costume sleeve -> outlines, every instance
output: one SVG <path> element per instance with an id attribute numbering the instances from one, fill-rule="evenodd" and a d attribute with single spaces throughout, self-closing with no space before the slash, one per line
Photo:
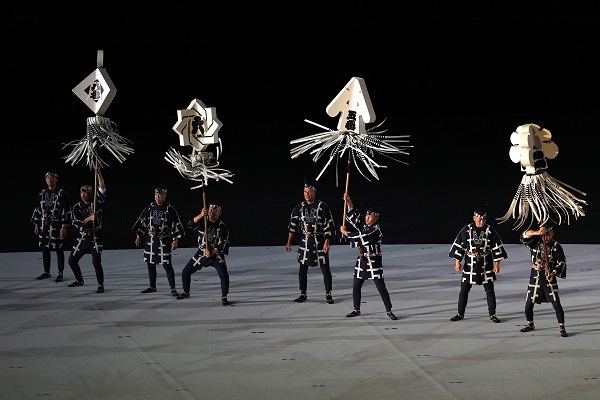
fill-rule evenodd
<path id="1" fill-rule="evenodd" d="M 221 220 L 219 223 L 216 239 L 215 247 L 219 252 L 224 254 L 228 254 L 229 244 L 230 246 L 229 237 L 229 232 L 227 226 Z"/>
<path id="2" fill-rule="evenodd" d="M 34 224 L 41 225 L 42 211 L 42 205 L 41 207 L 43 196 L 43 190 L 38 194 L 37 198 L 37 202 L 35 207 L 30 221 Z"/>
<path id="3" fill-rule="evenodd" d="M 552 270 L 556 271 L 556 276 L 565 279 L 566 277 L 566 271 L 567 267 L 566 256 L 564 252 L 563 248 L 558 242 L 554 242 L 553 260 L 555 263 L 552 268 Z"/>
<path id="4" fill-rule="evenodd" d="M 368 253 L 380 253 L 380 243 L 383 237 L 381 230 L 378 224 L 376 224 L 371 226 L 367 227 L 361 232 L 348 232 L 348 238 L 351 244 L 351 247 L 358 247 L 365 248 Z"/>
<path id="5" fill-rule="evenodd" d="M 189 220 L 187 224 L 188 229 L 195 230 L 193 231 L 198 231 L 200 227 L 200 221 L 195 223 L 194 218 L 193 218 Z M 203 221 L 204 221 L 204 217 L 200 220 Z"/>
<path id="6" fill-rule="evenodd" d="M 461 230 L 456 237 L 453 243 L 449 252 L 449 257 L 459 261 L 461 261 L 464 259 L 467 249 L 468 244 L 467 241 L 467 236 L 468 224 L 461 229 Z"/>
<path id="7" fill-rule="evenodd" d="M 140 236 L 141 237 L 145 235 L 147 233 L 148 229 L 149 215 L 151 207 L 151 205 L 146 207 L 145 207 L 132 228 L 132 230 L 136 232 L 136 234 Z"/>
<path id="8" fill-rule="evenodd" d="M 107 192 L 106 188 L 103 193 L 100 189 L 99 187 L 97 193 L 96 198 L 96 202 L 99 207 L 98 206 L 99 210 L 101 206 L 103 206 L 106 200 Z"/>
<path id="9" fill-rule="evenodd" d="M 348 221 L 357 232 L 358 230 L 359 232 L 360 228 L 358 228 L 364 224 L 364 218 L 356 208 L 352 208 L 354 209 L 349 210 L 346 215 L 346 221 Z"/>
<path id="10" fill-rule="evenodd" d="M 322 217 L 319 222 L 323 224 L 320 230 L 323 232 L 325 239 L 330 239 L 336 236 L 335 225 L 329 206 L 325 202 L 321 202 Z"/>
<path id="11" fill-rule="evenodd" d="M 302 202 L 293 209 L 290 218 L 288 226 L 288 232 L 296 235 L 300 233 L 300 211 L 302 206 Z"/>
<path id="12" fill-rule="evenodd" d="M 492 252 L 494 262 L 498 262 L 508 258 L 508 256 L 504 247 L 501 239 L 497 232 L 494 228 L 490 226 L 492 234 L 492 242 L 491 242 L 493 246 L 491 250 Z"/>
<path id="13" fill-rule="evenodd" d="M 531 249 L 539 240 L 539 237 L 535 236 L 526 237 L 524 232 L 519 236 L 519 240 L 521 244 Z"/>
<path id="14" fill-rule="evenodd" d="M 169 213 L 170 219 L 169 229 L 170 227 L 171 236 L 173 240 L 178 239 L 185 235 L 185 230 L 177 212 L 173 206 L 169 205 L 170 212 Z"/>
<path id="15" fill-rule="evenodd" d="M 80 231 L 83 229 L 85 216 L 83 216 L 81 209 L 81 205 L 82 204 L 78 203 L 73 207 L 72 218 L 72 224 Z"/>
<path id="16" fill-rule="evenodd" d="M 71 224 L 72 214 L 71 205 L 69 197 L 67 193 L 64 189 L 60 189 L 59 192 L 60 210 L 60 214 L 59 218 L 63 227 L 70 226 Z"/>

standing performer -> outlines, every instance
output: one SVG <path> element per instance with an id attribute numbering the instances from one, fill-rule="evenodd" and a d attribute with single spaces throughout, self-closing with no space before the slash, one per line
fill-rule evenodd
<path id="1" fill-rule="evenodd" d="M 532 266 L 528 288 L 526 296 L 525 315 L 527 319 L 528 325 L 519 331 L 528 332 L 535 330 L 533 315 L 534 303 L 551 302 L 554 309 L 559 326 L 560 337 L 567 337 L 564 321 L 564 311 L 561 304 L 556 276 L 565 279 L 567 266 L 566 259 L 562 246 L 554 240 L 554 230 L 552 225 L 545 223 L 538 230 L 528 229 L 520 237 L 520 242 L 530 250 Z"/>
<path id="2" fill-rule="evenodd" d="M 95 200 L 93 194 L 95 189 L 88 185 L 83 185 L 80 189 L 80 193 L 81 201 L 76 204 L 73 208 L 73 225 L 77 228 L 79 233 L 70 255 L 68 262 L 74 274 L 76 280 L 67 286 L 69 287 L 84 286 L 84 281 L 79 262 L 85 254 L 91 254 L 92 259 L 92 263 L 94 267 L 98 286 L 96 293 L 104 293 L 104 275 L 101 257 L 103 246 L 102 213 L 104 204 L 106 199 L 106 188 L 104 179 L 101 173 L 101 164 L 97 162 L 95 168 L 96 177 L 98 186 Z"/>
<path id="3" fill-rule="evenodd" d="M 355 317 L 361 314 L 360 308 L 361 302 L 361 290 L 365 280 L 373 280 L 379 292 L 385 307 L 387 317 L 392 320 L 398 320 L 392 311 L 392 305 L 388 291 L 384 280 L 381 248 L 381 244 L 383 235 L 378 223 L 379 217 L 379 211 L 374 208 L 369 208 L 364 217 L 354 208 L 349 194 L 345 193 L 344 200 L 348 207 L 348 212 L 346 216 L 346 221 L 352 225 L 354 231 L 348 231 L 345 225 L 340 226 L 340 230 L 342 234 L 348 237 L 352 247 L 358 248 L 358 256 L 354 269 L 353 292 L 353 302 L 354 310 L 345 317 Z"/>
<path id="4" fill-rule="evenodd" d="M 155 201 L 149 204 L 142 212 L 132 229 L 136 232 L 135 246 L 139 247 L 143 238 L 145 237 L 144 260 L 147 264 L 149 277 L 150 286 L 146 289 L 141 291 L 141 293 L 152 293 L 157 291 L 156 284 L 157 273 L 156 268 L 156 264 L 161 264 L 166 272 L 172 295 L 178 296 L 175 283 L 175 277 L 171 259 L 171 251 L 178 248 L 178 240 L 186 233 L 176 210 L 172 205 L 166 202 L 167 194 L 167 189 L 159 186 L 155 190 Z"/>
<path id="5" fill-rule="evenodd" d="M 304 200 L 293 209 L 288 226 L 288 238 L 285 248 L 288 253 L 291 248 L 291 242 L 295 235 L 301 235 L 297 257 L 299 264 L 299 278 L 300 296 L 293 301 L 301 303 L 307 300 L 307 275 L 309 267 L 320 266 L 324 280 L 326 303 L 331 304 L 335 303 L 332 296 L 332 277 L 329 260 L 330 239 L 335 236 L 335 226 L 329 206 L 322 201 L 316 199 L 316 188 L 314 184 L 305 181 L 304 190 Z"/>
<path id="6" fill-rule="evenodd" d="M 40 280 L 50 278 L 51 258 L 51 251 L 55 251 L 57 256 L 58 272 L 55 282 L 63 282 L 64 260 L 63 242 L 67 234 L 67 228 L 71 223 L 71 207 L 69 198 L 67 192 L 57 186 L 58 178 L 58 174 L 54 172 L 46 172 L 45 177 L 47 188 L 42 189 L 38 196 L 37 203 L 30 221 L 34 224 L 34 232 L 38 237 L 38 242 L 42 252 L 43 266 L 44 272 L 35 279 Z"/>
<path id="7" fill-rule="evenodd" d="M 498 234 L 494 228 L 486 223 L 487 215 L 485 209 L 479 208 L 474 211 L 473 222 L 463 227 L 457 235 L 449 252 L 449 257 L 455 259 L 455 270 L 459 273 L 462 269 L 461 286 L 458 303 L 458 313 L 449 320 L 458 321 L 463 319 L 468 300 L 468 296 L 473 284 L 483 285 L 486 295 L 490 321 L 497 323 L 501 321 L 496 317 L 496 301 L 494 283 L 497 274 L 500 270 L 500 260 L 508 258 L 502 242 Z M 464 268 L 460 263 L 465 260 Z"/>
<path id="8" fill-rule="evenodd" d="M 207 208 L 203 208 L 201 212 L 188 222 L 188 228 L 198 231 L 198 249 L 195 254 L 188 262 L 182 271 L 182 281 L 183 293 L 179 294 L 178 299 L 184 299 L 190 296 L 191 275 L 207 266 L 213 266 L 216 270 L 220 279 L 221 285 L 221 303 L 225 306 L 230 304 L 227 298 L 229 287 L 229 276 L 225 256 L 228 252 L 230 243 L 228 229 L 224 222 L 220 219 L 221 211 L 221 207 L 213 203 Z M 208 218 L 206 233 L 204 231 L 204 219 L 207 214 Z"/>

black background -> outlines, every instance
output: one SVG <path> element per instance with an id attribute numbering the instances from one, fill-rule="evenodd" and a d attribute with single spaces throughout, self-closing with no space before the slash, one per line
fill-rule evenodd
<path id="1" fill-rule="evenodd" d="M 47 169 L 59 172 L 59 185 L 68 191 L 73 204 L 79 200 L 78 188 L 85 183 L 93 184 L 93 174 L 86 166 L 65 164 L 63 144 L 84 137 L 87 118 L 95 115 L 71 90 L 96 69 L 97 50 L 104 50 L 104 67 L 118 90 L 104 116 L 117 124 L 119 133 L 132 141 L 135 152 L 121 164 L 111 157 L 104 173 L 109 196 L 104 223 L 107 249 L 134 248 L 132 226 L 144 206 L 151 202 L 156 185 L 168 186 L 168 201 L 176 207 L 184 223 L 202 209 L 202 189 L 190 189 L 195 183 L 182 177 L 163 157 L 171 146 L 188 155 L 192 148 L 179 146 L 179 137 L 172 129 L 178 112 L 196 98 L 215 110 L 223 125 L 218 134 L 224 143 L 220 166 L 234 173 L 233 183 L 210 180 L 205 190 L 207 200 L 223 205 L 222 217 L 230 229 L 232 246 L 285 246 L 289 213 L 301 201 L 304 178 L 315 179 L 328 159 L 313 162 L 309 154 L 290 159 L 291 140 L 322 131 L 304 119 L 335 129 L 338 119 L 327 116 L 326 107 L 352 77 L 364 78 L 377 118 L 374 125 L 383 121 L 390 135 L 410 135 L 410 155 L 398 157 L 409 165 L 376 157 L 386 168 L 378 169 L 379 179 L 368 180 L 352 169 L 348 187 L 357 208 L 378 207 L 386 243 L 451 243 L 459 229 L 471 220 L 473 208 L 487 203 L 489 218 L 506 243 L 516 243 L 519 232 L 512 229 L 512 221 L 497 225 L 495 219 L 506 212 L 521 179 L 520 166 L 509 159 L 510 135 L 521 124 L 535 123 L 550 130 L 559 149 L 558 157 L 549 161 L 549 175 L 587 193 L 586 216 L 561 226 L 556 239 L 564 243 L 598 243 L 597 183 L 598 89 L 597 40 L 599 5 L 575 5 L 567 1 L 480 2 L 470 5 L 431 1 L 416 7 L 390 2 L 366 2 L 319 5 L 283 3 L 281 8 L 220 3 L 220 7 L 180 7 L 173 4 L 134 10 L 10 9 L 2 19 L 3 135 L 3 229 L 0 252 L 37 250 L 30 218 Z M 332 164 L 317 182 L 318 197 L 330 205 L 338 227 L 342 221 L 346 170 L 343 161 L 337 172 Z M 189 231 L 179 246 L 194 247 L 196 237 Z"/>

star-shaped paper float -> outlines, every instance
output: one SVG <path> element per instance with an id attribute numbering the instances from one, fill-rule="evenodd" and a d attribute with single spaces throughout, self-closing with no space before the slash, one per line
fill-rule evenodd
<path id="1" fill-rule="evenodd" d="M 365 129 L 366 123 L 375 122 L 375 113 L 364 80 L 354 76 L 338 94 L 327 107 L 326 112 L 331 118 L 340 115 L 336 131 L 332 130 L 308 120 L 304 121 L 328 130 L 325 132 L 319 133 L 291 141 L 290 144 L 300 144 L 291 149 L 291 157 L 296 158 L 307 152 L 313 155 L 313 161 L 317 162 L 325 153 L 329 155 L 328 161 L 316 179 L 320 178 L 328 166 L 335 160 L 336 164 L 336 171 L 339 160 L 347 152 L 349 166 L 353 160 L 357 170 L 368 180 L 367 172 L 374 178 L 379 179 L 376 169 L 387 167 L 375 161 L 374 154 L 378 153 L 398 162 L 406 163 L 390 156 L 391 154 L 408 155 L 407 149 L 413 146 L 405 145 L 397 146 L 390 143 L 407 143 L 410 135 L 390 136 L 382 134 L 388 130 L 376 131 L 382 123 L 370 129 Z M 367 171 L 363 172 L 357 160 L 362 164 Z"/>
<path id="2" fill-rule="evenodd" d="M 531 218 L 528 227 L 532 226 L 534 222 L 541 225 L 551 220 L 560 225 L 565 222 L 569 224 L 571 215 L 577 218 L 585 215 L 581 205 L 588 205 L 585 201 L 573 194 L 570 190 L 576 191 L 585 197 L 585 193 L 554 178 L 547 173 L 547 159 L 554 159 L 558 154 L 558 146 L 551 140 L 552 136 L 550 131 L 535 124 L 525 124 L 520 126 L 512 133 L 510 138 L 512 145 L 509 152 L 510 159 L 515 163 L 521 163 L 521 170 L 525 172 L 518 189 L 506 214 L 498 220 L 502 223 L 511 218 L 515 219 L 514 229 L 520 229 Z"/>
<path id="3" fill-rule="evenodd" d="M 176 111 L 179 119 L 172 129 L 180 136 L 180 146 L 192 146 L 192 152 L 190 156 L 183 155 L 173 148 L 167 151 L 165 159 L 176 168 L 183 177 L 195 181 L 202 182 L 191 189 L 202 187 L 208 184 L 208 179 L 221 180 L 232 183 L 230 179 L 233 175 L 230 171 L 220 168 L 218 160 L 222 151 L 222 142 L 218 135 L 220 129 L 222 125 L 216 116 L 216 109 L 207 107 L 198 99 L 194 99 L 186 109 Z M 212 144 L 215 149 L 215 154 L 208 149 Z"/>
<path id="4" fill-rule="evenodd" d="M 96 115 L 87 119 L 86 128 L 86 136 L 80 140 L 65 144 L 62 148 L 73 147 L 69 155 L 64 157 L 66 163 L 73 165 L 82 161 L 91 168 L 98 162 L 103 166 L 109 165 L 100 157 L 99 150 L 104 149 L 110 153 L 121 163 L 125 160 L 127 155 L 133 154 L 133 150 L 130 146 L 130 141 L 119 134 L 115 123 L 103 116 L 116 94 L 116 88 L 103 66 L 103 51 L 99 50 L 97 56 L 97 69 L 94 71 L 72 90 Z"/>

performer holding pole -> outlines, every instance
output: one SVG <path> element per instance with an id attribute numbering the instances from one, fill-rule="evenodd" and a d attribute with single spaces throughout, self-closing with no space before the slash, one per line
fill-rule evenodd
<path id="1" fill-rule="evenodd" d="M 549 301 L 554 308 L 559 327 L 559 333 L 561 337 L 567 337 L 564 312 L 559 295 L 558 283 L 556 277 L 566 279 L 567 260 L 563 248 L 554 238 L 555 228 L 549 223 L 540 225 L 539 229 L 527 229 L 520 237 L 520 242 L 530 250 L 531 260 L 530 278 L 526 296 L 525 313 L 527 325 L 519 331 L 525 333 L 535 330 L 534 319 L 534 305 Z"/>
<path id="2" fill-rule="evenodd" d="M 392 305 L 389 293 L 385 283 L 383 269 L 381 245 L 383 236 L 378 222 L 380 214 L 378 209 L 372 207 L 367 210 L 364 216 L 357 210 L 353 206 L 352 201 L 348 193 L 344 193 L 344 200 L 348 205 L 348 215 L 346 215 L 346 222 L 350 224 L 348 229 L 345 224 L 340 227 L 341 233 L 349 238 L 352 247 L 357 247 L 359 255 L 355 263 L 353 285 L 353 302 L 354 310 L 345 316 L 348 317 L 356 317 L 361 315 L 361 291 L 365 281 L 372 280 L 377 288 L 386 309 L 386 316 L 393 321 L 398 319 L 392 311 Z"/>
<path id="3" fill-rule="evenodd" d="M 100 155 L 100 151 L 107 151 L 122 164 L 127 156 L 133 153 L 129 140 L 119 134 L 115 123 L 103 116 L 116 94 L 116 88 L 105 69 L 103 63 L 105 53 L 101 50 L 97 51 L 97 68 L 72 90 L 77 97 L 81 100 L 95 113 L 94 117 L 87 118 L 86 127 L 86 134 L 81 140 L 68 143 L 63 147 L 72 147 L 71 151 L 64 159 L 73 166 L 77 163 L 85 163 L 94 173 L 94 188 L 88 185 L 83 185 L 80 189 L 81 200 L 73 209 L 73 223 L 78 229 L 79 235 L 74 244 L 69 260 L 69 264 L 74 273 L 76 280 L 67 286 L 71 287 L 83 286 L 84 282 L 79 263 L 84 254 L 90 253 L 95 271 L 98 284 L 97 293 L 104 293 L 104 271 L 102 266 L 101 255 L 103 248 L 102 211 L 106 195 L 106 189 L 101 169 L 109 164 Z"/>
<path id="4" fill-rule="evenodd" d="M 316 162 L 324 153 L 329 152 L 329 159 L 316 179 L 317 181 L 334 159 L 337 163 L 347 150 L 347 168 L 342 227 L 344 229 L 347 218 L 350 173 L 353 160 L 360 160 L 370 175 L 379 180 L 376 168 L 383 167 L 374 160 L 375 153 L 381 153 L 394 160 L 389 154 L 406 154 L 407 145 L 395 146 L 391 142 L 405 143 L 410 135 L 393 136 L 381 135 L 387 130 L 379 131 L 366 128 L 365 124 L 374 121 L 376 117 L 364 80 L 354 76 L 329 104 L 326 108 L 327 114 L 331 117 L 339 116 L 337 130 L 332 130 L 308 120 L 305 121 L 325 129 L 325 132 L 293 140 L 289 143 L 298 145 L 291 149 L 291 157 L 296 158 L 307 151 L 314 155 L 312 160 Z M 288 229 L 289 233 L 285 251 L 290 251 L 291 240 L 295 234 L 303 233 L 298 255 L 300 266 L 299 278 L 301 295 L 293 301 L 303 302 L 307 299 L 305 277 L 309 265 L 320 265 L 324 274 L 326 290 L 330 289 L 328 281 L 329 269 L 329 238 L 335 235 L 324 229 L 320 230 L 324 240 L 323 247 L 319 247 L 318 237 L 312 242 L 312 232 L 304 233 L 300 222 L 307 217 L 301 217 L 311 205 L 315 194 L 305 187 L 305 201 L 293 210 Z M 326 299 L 329 304 L 334 303 L 330 293 L 326 293 Z M 368 180 L 370 180 L 357 164 L 356 169 Z M 324 227 L 335 229 L 332 222 L 327 225 L 321 222 Z M 336 171 L 336 187 L 338 180 L 338 175 Z M 374 129 L 380 128 L 378 124 Z"/>
<path id="5" fill-rule="evenodd" d="M 181 154 L 173 149 L 167 152 L 165 159 L 175 167 L 182 176 L 188 179 L 202 182 L 191 189 L 202 187 L 203 206 L 202 211 L 188 222 L 188 228 L 198 231 L 198 249 L 182 270 L 182 280 L 183 292 L 178 295 L 178 299 L 190 298 L 191 275 L 207 266 L 213 266 L 216 270 L 221 281 L 221 304 L 225 306 L 230 305 L 228 298 L 229 288 L 229 275 L 225 258 L 229 248 L 229 232 L 226 225 L 220 220 L 221 206 L 213 202 L 207 207 L 206 187 L 209 179 L 222 180 L 232 183 L 230 179 L 233 175 L 230 171 L 219 168 L 218 160 L 221 152 L 222 142 L 218 135 L 221 123 L 216 117 L 216 109 L 207 107 L 198 99 L 194 99 L 186 110 L 178 110 L 178 122 L 174 125 L 173 130 L 180 135 L 180 145 L 192 145 L 192 153 L 189 157 Z M 210 146 L 214 146 L 216 154 L 208 150 Z M 201 229 L 200 220 L 204 221 L 204 230 Z"/>
<path id="6" fill-rule="evenodd" d="M 98 160 L 95 166 L 95 186 L 94 190 L 90 185 L 85 185 L 81 186 L 80 191 L 81 201 L 76 204 L 73 208 L 73 224 L 78 230 L 78 235 L 76 239 L 68 261 L 76 280 L 68 285 L 68 287 L 84 286 L 84 278 L 79 263 L 82 257 L 86 254 L 90 254 L 92 258 L 92 264 L 95 270 L 96 279 L 98 285 L 96 293 L 104 293 L 104 273 L 101 256 L 103 248 L 104 240 L 102 225 L 103 208 L 106 198 L 106 188 L 105 181 L 102 175 L 100 162 Z"/>

